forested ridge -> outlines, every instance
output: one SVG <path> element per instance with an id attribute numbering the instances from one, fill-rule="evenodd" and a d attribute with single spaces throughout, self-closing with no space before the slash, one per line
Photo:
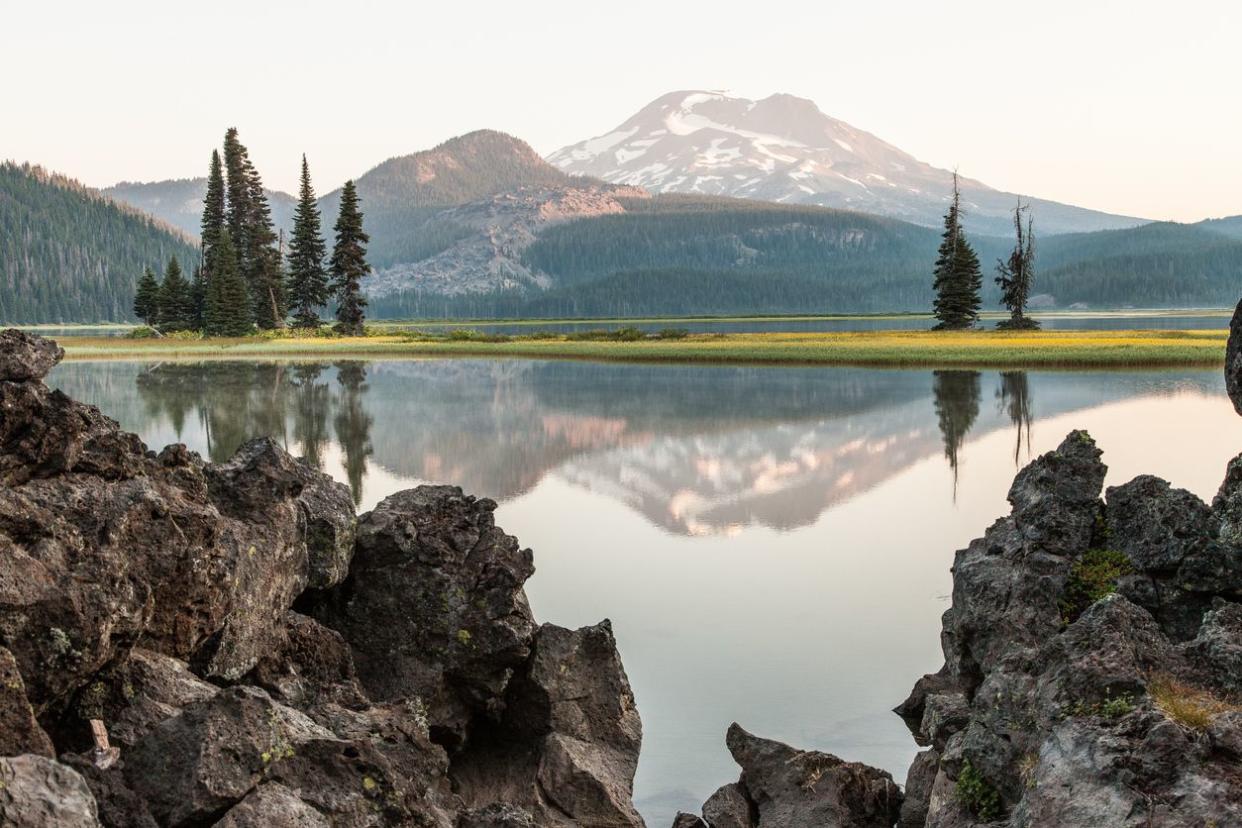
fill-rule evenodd
<path id="1" fill-rule="evenodd" d="M 113 201 L 71 179 L 28 164 L 0 163 L 0 323 L 38 323 L 122 321 L 133 320 L 132 305 L 136 283 L 146 267 L 162 267 L 174 254 L 184 262 L 197 262 L 197 247 L 173 229 L 137 211 Z"/>

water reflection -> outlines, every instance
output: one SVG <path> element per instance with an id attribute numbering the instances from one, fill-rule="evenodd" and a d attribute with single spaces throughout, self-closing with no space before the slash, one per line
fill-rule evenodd
<path id="1" fill-rule="evenodd" d="M 1011 422 L 1015 427 L 1014 460 L 1015 467 L 1019 466 L 1022 458 L 1022 450 L 1025 438 L 1026 456 L 1030 457 L 1031 441 L 1032 399 L 1029 380 L 1025 371 L 1007 371 L 1000 374 L 1000 382 L 996 396 L 1001 409 L 1007 414 Z"/>
<path id="2" fill-rule="evenodd" d="M 953 472 L 953 496 L 956 501 L 959 463 L 958 456 L 959 448 L 979 414 L 980 394 L 980 371 L 942 370 L 933 372 L 933 384 L 934 406 L 944 446 L 944 454 Z"/>
<path id="3" fill-rule="evenodd" d="M 343 452 L 345 473 L 357 504 L 362 502 L 363 481 L 366 475 L 368 458 L 374 453 L 370 438 L 370 434 L 374 419 L 367 411 L 363 402 L 367 389 L 365 364 L 360 362 L 337 363 L 337 378 L 340 388 L 340 392 L 334 424 L 337 437 Z"/>
<path id="4" fill-rule="evenodd" d="M 343 362 L 333 365 L 296 363 L 174 363 L 119 367 L 136 369 L 133 381 L 142 405 L 143 418 L 137 422 L 128 421 L 123 401 L 98 400 L 105 411 L 118 413 L 123 425 L 137 430 L 145 436 L 164 422 L 175 436 L 217 463 L 228 459 L 241 443 L 256 436 L 272 436 L 318 469 L 324 469 L 324 457 L 334 436 L 344 460 L 345 477 L 357 503 L 361 503 L 368 459 L 373 453 L 369 434 L 375 418 L 366 410 L 367 368 L 364 362 Z M 73 391 L 66 386 L 67 392 L 90 400 L 90 390 Z M 77 366 L 66 366 L 60 370 L 69 375 Z M 335 390 L 330 380 L 330 372 L 335 372 Z"/>
<path id="5" fill-rule="evenodd" d="M 723 731 L 736 719 L 757 733 L 881 766 L 902 779 L 916 748 L 891 708 L 907 693 L 914 677 L 939 667 L 939 617 L 947 605 L 952 555 L 1006 509 L 1005 497 L 1016 463 L 1055 446 L 1070 428 L 1089 428 L 1105 452 L 1110 485 L 1151 472 L 1209 498 L 1242 442 L 1242 425 L 1224 396 L 1221 372 L 1047 373 L 628 365 L 521 361 L 452 360 L 319 364 L 63 364 L 52 373 L 51 384 L 102 408 L 155 447 L 176 440 L 219 460 L 247 437 L 269 433 L 352 487 L 362 509 L 418 481 L 450 482 L 502 501 L 497 521 L 536 551 L 537 572 L 526 587 L 538 619 L 573 627 L 611 618 L 645 726 L 635 797 L 649 825 L 669 825 L 676 809 L 693 810 L 737 770 L 723 747 Z"/>
<path id="6" fill-rule="evenodd" d="M 1206 391 L 1220 384 L 1212 371 L 1187 374 L 1042 374 L 951 370 L 930 372 L 852 369 L 629 366 L 482 360 L 309 363 L 71 363 L 58 368 L 52 379 L 70 394 L 98 404 L 154 445 L 180 440 L 219 463 L 248 438 L 270 434 L 295 453 L 348 482 L 359 505 L 367 508 L 395 488 L 417 481 L 444 481 L 505 501 L 529 491 L 549 474 L 622 503 L 665 531 L 686 535 L 732 534 L 751 524 L 786 530 L 809 525 L 828 509 L 856 497 L 922 459 L 941 453 L 952 473 L 948 495 L 956 496 L 964 441 L 1003 428 L 1013 428 L 1013 463 L 1029 457 L 1036 383 L 1042 388 L 1040 418 L 1111 400 L 1191 385 Z M 985 387 L 998 405 L 981 409 Z"/>

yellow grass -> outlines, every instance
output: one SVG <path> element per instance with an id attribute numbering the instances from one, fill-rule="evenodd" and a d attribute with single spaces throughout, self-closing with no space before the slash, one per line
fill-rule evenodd
<path id="1" fill-rule="evenodd" d="M 694 334 L 678 339 L 649 339 L 637 341 L 573 340 L 557 334 L 535 337 L 499 337 L 499 341 L 458 340 L 423 334 L 393 334 L 348 338 L 136 339 L 110 337 L 61 337 L 69 359 L 237 359 L 270 358 L 317 359 L 446 356 L 558 358 L 650 362 L 775 363 L 916 367 L 1135 367 L 1216 366 L 1223 364 L 1227 330 L 1164 331 L 1131 330 L 1127 331 L 953 332 L 903 331 Z"/>
<path id="2" fill-rule="evenodd" d="M 1156 706 L 1170 718 L 1185 726 L 1199 730 L 1205 730 L 1217 715 L 1228 712 L 1242 710 L 1242 706 L 1220 697 L 1210 691 L 1190 685 L 1167 676 L 1157 676 L 1150 681 L 1148 691 Z"/>

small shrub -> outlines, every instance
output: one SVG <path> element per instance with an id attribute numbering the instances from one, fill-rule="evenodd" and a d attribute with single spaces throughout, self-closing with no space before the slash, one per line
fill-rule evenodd
<path id="1" fill-rule="evenodd" d="M 655 334 L 655 338 L 663 340 L 677 340 L 684 339 L 689 335 L 689 331 L 684 328 L 663 328 Z"/>
<path id="2" fill-rule="evenodd" d="M 193 341 L 202 339 L 203 335 L 200 331 L 194 330 L 178 330 L 169 332 L 165 335 L 168 339 L 178 341 Z"/>
<path id="3" fill-rule="evenodd" d="M 1170 677 L 1161 675 L 1153 678 L 1149 683 L 1148 692 L 1157 708 L 1174 721 L 1195 730 L 1205 730 L 1216 716 L 1230 711 L 1242 711 L 1242 705 L 1220 697 L 1209 690 L 1193 686 Z"/>
<path id="4" fill-rule="evenodd" d="M 1086 552 L 1073 565 L 1060 601 L 1062 621 L 1067 625 L 1074 622 L 1088 608 L 1102 598 L 1115 592 L 1118 579 L 1133 572 L 1133 567 L 1125 553 L 1103 549 L 1093 549 Z"/>
<path id="5" fill-rule="evenodd" d="M 473 329 L 454 329 L 449 332 L 447 337 L 449 341 L 458 342 L 470 342 L 501 343 L 510 341 L 511 337 L 501 334 L 491 334 Z"/>
<path id="6" fill-rule="evenodd" d="M 643 331 L 635 327 L 628 326 L 612 330 L 602 329 L 574 332 L 567 335 L 566 339 L 573 341 L 639 341 L 647 339 L 648 335 Z"/>
<path id="7" fill-rule="evenodd" d="M 1091 704 L 1081 701 L 1077 702 L 1071 709 L 1071 715 L 1077 717 L 1092 716 L 1110 719 L 1121 718 L 1134 710 L 1135 704 L 1134 696 L 1130 694 L 1122 694 L 1115 698 L 1111 696 L 1111 691 L 1107 691 L 1105 700 Z"/>
<path id="8" fill-rule="evenodd" d="M 157 337 L 157 333 L 153 328 L 146 326 L 139 326 L 134 328 L 124 336 L 129 339 L 149 339 Z"/>
<path id="9" fill-rule="evenodd" d="M 966 759 L 958 775 L 956 783 L 956 792 L 959 803 L 970 813 L 978 819 L 986 822 L 1000 818 L 1003 812 L 1000 794 L 973 767 Z"/>

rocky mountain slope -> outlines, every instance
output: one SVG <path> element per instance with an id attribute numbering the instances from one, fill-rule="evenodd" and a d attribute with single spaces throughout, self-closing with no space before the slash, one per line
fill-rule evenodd
<path id="1" fill-rule="evenodd" d="M 424 221 L 415 233 L 445 240 L 442 248 L 417 261 L 399 262 L 377 269 L 367 284 L 368 296 L 378 299 L 413 291 L 451 297 L 460 295 L 545 289 L 555 284 L 550 275 L 527 262 L 524 254 L 546 228 L 570 220 L 623 213 L 625 198 L 644 198 L 648 195 L 640 189 L 585 183 L 572 187 L 524 187 L 435 213 Z"/>
<path id="2" fill-rule="evenodd" d="M 124 203 L 155 217 L 179 229 L 193 240 L 199 237 L 203 204 L 207 183 L 206 177 L 150 182 L 122 182 L 102 190 L 103 194 L 116 201 Z M 274 226 L 288 235 L 291 230 L 296 198 L 284 192 L 265 189 L 271 210 Z"/>
<path id="3" fill-rule="evenodd" d="M 951 188 L 951 172 L 928 165 L 871 134 L 822 113 L 812 101 L 781 93 L 756 101 L 713 92 L 679 90 L 660 97 L 608 133 L 562 148 L 547 157 L 561 171 L 647 188 L 653 192 L 673 192 L 731 196 L 776 202 L 837 207 L 879 214 L 929 226 L 940 224 Z M 1012 227 L 1011 215 L 1017 196 L 995 190 L 980 182 L 962 178 L 968 227 L 979 233 L 1007 235 Z M 1141 223 L 1140 219 L 1103 213 L 1040 199 L 1030 199 L 1044 234 L 1123 228 Z"/>
<path id="4" fill-rule="evenodd" d="M 512 136 L 492 130 L 480 130 L 450 139 L 431 149 L 386 160 L 354 180 L 365 212 L 366 225 L 372 237 L 370 251 L 372 264 L 378 267 L 421 259 L 448 242 L 444 235 L 422 228 L 422 224 L 439 210 L 487 200 L 498 194 L 577 187 L 583 185 L 546 163 L 528 144 Z M 340 193 L 334 191 L 322 197 L 319 204 L 325 216 L 335 216 Z M 584 187 L 589 190 L 597 181 Z"/>

